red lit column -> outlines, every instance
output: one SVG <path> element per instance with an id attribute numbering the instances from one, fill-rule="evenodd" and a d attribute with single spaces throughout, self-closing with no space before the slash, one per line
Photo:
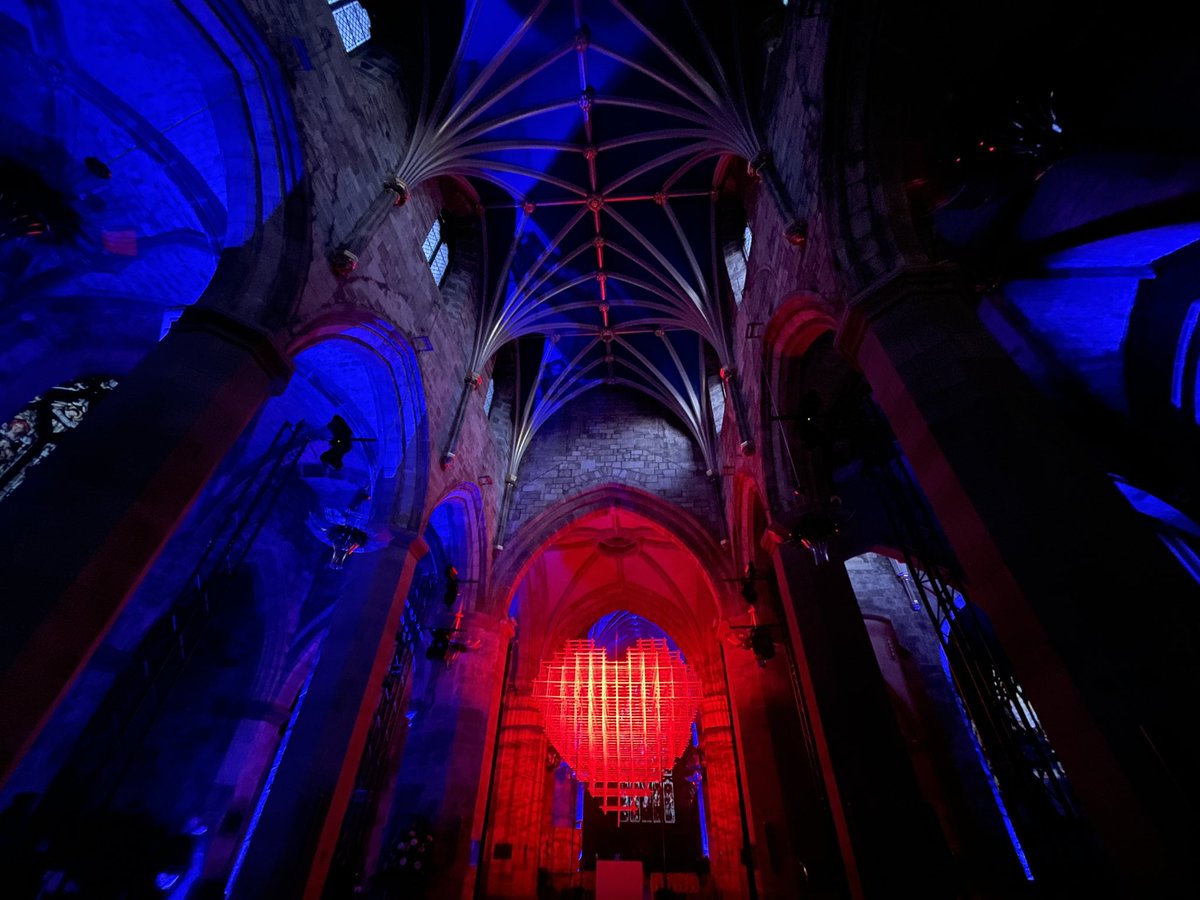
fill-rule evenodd
<path id="1" fill-rule="evenodd" d="M 804 703 L 810 715 L 812 747 L 820 766 L 851 895 L 858 897 L 893 896 L 943 897 L 952 895 L 946 880 L 950 858 L 932 808 L 922 798 L 846 568 L 836 559 L 817 565 L 811 552 L 797 540 L 776 545 L 772 555 L 793 646 Z M 830 873 L 822 873 L 822 880 L 834 880 Z"/>
<path id="2" fill-rule="evenodd" d="M 817 769 L 806 761 L 806 741 L 793 692 L 787 652 L 780 647 L 775 657 L 761 666 L 751 650 L 725 650 L 725 661 L 731 701 L 737 720 L 738 744 L 746 789 L 745 802 L 751 827 L 755 871 L 761 896 L 835 896 L 844 892 L 840 859 Z"/>
<path id="3" fill-rule="evenodd" d="M 545 736 L 541 717 L 528 688 L 511 687 L 506 690 L 502 706 L 497 764 L 491 786 L 492 802 L 491 820 L 487 824 L 487 844 L 480 865 L 480 875 L 484 880 L 484 897 L 536 897 L 542 830 L 549 816 L 545 801 L 548 741 Z"/>
<path id="4" fill-rule="evenodd" d="M 710 877 L 720 897 L 748 897 L 748 875 L 743 856 L 745 844 L 742 826 L 742 812 L 738 781 L 738 768 L 735 756 L 734 731 L 730 716 L 727 696 L 724 692 L 705 696 L 701 703 L 699 723 L 700 748 L 704 763 L 704 779 L 710 852 Z"/>
<path id="5" fill-rule="evenodd" d="M 934 268 L 902 270 L 853 303 L 838 342 L 863 370 L 966 574 L 968 596 L 988 614 L 1095 830 L 1127 893 L 1168 892 L 1186 881 L 1195 826 L 1183 807 L 1198 760 L 1185 715 L 1200 692 L 1200 671 L 1195 664 L 1198 631 L 1196 586 L 1119 494 L 1087 446 L 1054 412 L 979 322 L 972 285 L 954 270 Z"/>
<path id="6" fill-rule="evenodd" d="M 86 417 L 67 442 L 29 474 L 27 481 L 0 506 L 0 562 L 5 596 L 0 627 L 0 781 L 5 780 L 99 643 L 218 464 L 268 397 L 289 376 L 292 366 L 264 333 L 219 313 L 193 306 L 105 401 Z"/>
<path id="7" fill-rule="evenodd" d="M 395 637 L 416 564 L 428 549 L 422 540 L 410 532 L 397 532 L 390 545 L 374 553 L 352 557 L 345 570 L 345 581 L 335 605 L 328 632 L 322 642 L 311 681 L 295 721 L 290 739 L 229 895 L 235 898 L 320 897 L 354 784 L 369 729 L 395 645 Z"/>
<path id="8" fill-rule="evenodd" d="M 441 834 L 453 834 L 457 838 L 447 863 L 435 869 L 428 892 L 430 896 L 471 898 L 478 867 L 472 865 L 472 842 L 480 839 L 486 799 L 487 778 L 491 767 L 508 646 L 515 632 L 512 620 L 475 612 L 465 615 L 462 626 L 468 635 L 480 642 L 478 647 L 457 656 L 448 672 L 449 677 L 438 686 L 436 706 L 427 715 L 421 727 L 425 734 L 441 726 L 453 732 L 449 749 L 449 773 L 445 781 L 445 793 L 434 805 L 438 812 L 434 825 Z"/>

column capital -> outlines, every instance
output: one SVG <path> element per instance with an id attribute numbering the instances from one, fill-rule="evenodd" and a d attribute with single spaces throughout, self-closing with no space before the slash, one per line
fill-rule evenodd
<path id="1" fill-rule="evenodd" d="M 477 610 L 468 612 L 464 616 L 464 623 L 469 627 L 476 628 L 498 637 L 503 641 L 507 641 L 516 635 L 516 622 L 511 616 L 499 616 Z"/>
<path id="2" fill-rule="evenodd" d="M 219 338 L 246 351 L 275 385 L 280 386 L 288 380 L 295 369 L 291 359 L 270 334 L 264 329 L 211 307 L 193 305 L 186 308 L 175 327 L 184 332 L 202 332 Z"/>
<path id="3" fill-rule="evenodd" d="M 418 560 L 424 557 L 429 552 L 429 547 L 420 532 L 400 527 L 392 526 L 384 529 L 384 533 L 390 537 L 388 546 L 408 553 Z"/>
<path id="4" fill-rule="evenodd" d="M 877 280 L 850 299 L 846 305 L 837 332 L 835 344 L 850 360 L 856 360 L 868 326 L 889 313 L 910 297 L 958 299 L 975 294 L 975 283 L 967 270 L 952 263 L 905 266 L 895 269 Z"/>

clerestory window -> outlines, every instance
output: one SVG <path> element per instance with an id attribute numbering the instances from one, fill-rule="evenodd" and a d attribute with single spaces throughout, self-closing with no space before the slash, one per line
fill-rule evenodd
<path id="1" fill-rule="evenodd" d="M 337 27 L 347 53 L 351 52 L 366 43 L 371 38 L 371 22 L 367 12 L 358 0 L 328 0 Z"/>
<path id="2" fill-rule="evenodd" d="M 725 401 L 724 383 L 719 375 L 711 375 L 708 379 L 708 389 L 710 405 L 713 417 L 713 421 L 716 433 L 720 434 L 724 425 Z"/>
<path id="3" fill-rule="evenodd" d="M 450 250 L 447 238 L 444 216 L 440 214 L 432 224 L 423 244 L 423 254 L 437 285 L 441 287 L 448 269 Z"/>
<path id="4" fill-rule="evenodd" d="M 753 237 L 750 226 L 746 225 L 744 229 L 740 243 L 734 243 L 725 246 L 725 261 L 735 302 L 738 306 L 742 301 L 747 276 L 749 255 L 750 255 Z"/>
<path id="5" fill-rule="evenodd" d="M 485 417 L 490 417 L 490 414 L 494 400 L 495 390 L 495 378 L 490 378 L 484 400 L 484 411 Z"/>

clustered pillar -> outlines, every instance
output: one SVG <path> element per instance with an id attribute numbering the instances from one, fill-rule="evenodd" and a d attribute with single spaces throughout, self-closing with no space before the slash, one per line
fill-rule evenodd
<path id="1" fill-rule="evenodd" d="M 944 880 L 950 859 L 933 811 L 921 796 L 846 568 L 837 558 L 819 564 L 799 540 L 776 544 L 773 559 L 795 653 L 802 698 L 812 717 L 812 742 L 822 774 L 849 887 L 853 895 L 880 896 L 896 894 L 930 897 L 951 896 Z"/>

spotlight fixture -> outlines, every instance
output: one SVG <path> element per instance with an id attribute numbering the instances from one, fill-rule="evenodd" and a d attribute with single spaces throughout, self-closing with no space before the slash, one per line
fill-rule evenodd
<path id="1" fill-rule="evenodd" d="M 358 263 L 358 259 L 357 255 L 347 249 L 342 249 L 333 255 L 330 262 L 331 271 L 338 277 L 348 277 L 357 267 Z"/>
<path id="2" fill-rule="evenodd" d="M 343 569 L 348 558 L 355 552 L 362 548 L 369 540 L 367 533 L 361 529 L 347 524 L 338 524 L 329 529 L 328 535 L 332 548 L 332 555 L 328 567 L 335 570 Z"/>
<path id="3" fill-rule="evenodd" d="M 452 627 L 441 626 L 430 629 L 430 643 L 426 650 L 426 658 L 432 661 L 442 661 L 447 668 L 463 652 L 477 649 L 481 643 L 480 639 L 466 637 L 466 630 L 461 625 L 464 614 L 460 605 L 454 616 L 454 623 Z"/>
<path id="4" fill-rule="evenodd" d="M 729 643 L 740 649 L 752 651 L 759 667 L 764 668 L 767 662 L 777 654 L 775 649 L 777 641 L 774 635 L 774 629 L 780 627 L 778 623 L 759 623 L 754 606 L 748 606 L 749 625 L 729 626 L 729 633 L 726 637 Z"/>

